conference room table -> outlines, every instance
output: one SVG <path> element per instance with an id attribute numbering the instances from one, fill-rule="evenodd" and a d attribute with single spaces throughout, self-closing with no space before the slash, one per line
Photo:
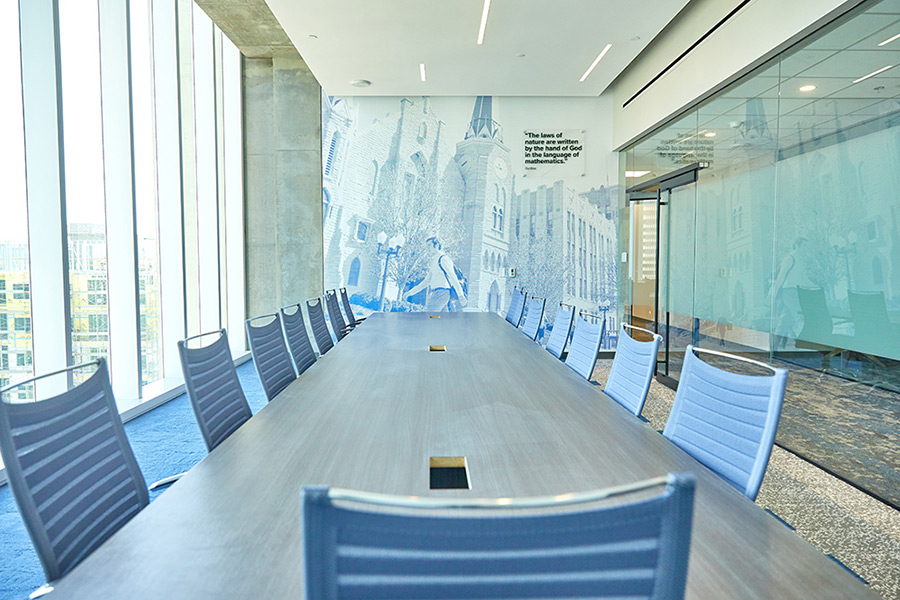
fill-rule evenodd
<path id="1" fill-rule="evenodd" d="M 300 487 L 315 484 L 402 495 L 475 498 L 542 496 L 620 485 L 673 472 L 693 472 L 697 477 L 694 520 L 686 595 L 687 599 L 878 598 L 871 590 L 710 471 L 602 393 L 602 388 L 587 382 L 500 317 L 489 313 L 444 313 L 437 319 L 426 313 L 376 313 L 368 319 L 57 584 L 50 598 L 303 598 L 303 580 L 300 514 Z M 429 490 L 429 457 L 465 456 L 471 489 Z M 429 345 L 445 345 L 444 352 L 429 352 Z"/>

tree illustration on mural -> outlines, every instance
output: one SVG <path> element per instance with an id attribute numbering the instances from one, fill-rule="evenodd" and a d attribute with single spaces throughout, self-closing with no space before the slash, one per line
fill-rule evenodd
<path id="1" fill-rule="evenodd" d="M 510 251 L 509 264 L 517 269 L 517 277 L 510 282 L 525 290 L 528 294 L 545 298 L 548 309 L 548 316 L 555 315 L 555 309 L 550 311 L 549 307 L 556 307 L 562 299 L 568 270 L 565 264 L 560 242 L 549 236 L 536 237 L 528 236 L 522 238 L 520 243 Z"/>

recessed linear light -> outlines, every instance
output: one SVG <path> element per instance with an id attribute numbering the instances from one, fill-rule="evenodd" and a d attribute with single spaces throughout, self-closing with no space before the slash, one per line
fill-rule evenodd
<path id="1" fill-rule="evenodd" d="M 483 44 L 486 27 L 490 6 L 491 0 L 484 0 L 484 3 L 482 16 L 478 35 L 477 42 L 478 46 Z"/>
<path id="2" fill-rule="evenodd" d="M 424 63 L 420 63 L 419 67 L 420 77 L 422 82 L 426 82 L 426 74 L 425 65 Z"/>
<path id="3" fill-rule="evenodd" d="M 876 45 L 879 47 L 886 45 L 898 39 L 900 39 L 900 34 L 897 34 L 890 38 L 885 40 L 878 44 Z"/>
<path id="4" fill-rule="evenodd" d="M 579 82 L 584 82 L 585 80 L 600 61 L 610 49 L 612 45 L 611 43 L 608 43 L 601 52 L 586 71 L 582 77 L 580 78 Z"/>
<path id="5" fill-rule="evenodd" d="M 642 177 L 650 173 L 650 171 L 626 171 L 625 173 L 625 177 L 628 178 L 635 178 Z"/>
<path id="6" fill-rule="evenodd" d="M 858 83 L 893 68 L 893 65 L 888 65 L 871 73 L 857 79 L 853 81 L 854 84 Z"/>
<path id="7" fill-rule="evenodd" d="M 818 88 L 816 87 L 818 86 L 811 84 L 807 84 L 809 85 L 804 85 L 799 87 L 799 91 L 802 92 L 811 92 Z"/>
<path id="8" fill-rule="evenodd" d="M 704 133 L 704 137 L 708 138 L 712 138 L 716 136 L 716 132 L 712 131 L 711 131 Z"/>

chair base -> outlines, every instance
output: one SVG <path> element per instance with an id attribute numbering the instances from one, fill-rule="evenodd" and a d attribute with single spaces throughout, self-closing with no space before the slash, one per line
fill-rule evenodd
<path id="1" fill-rule="evenodd" d="M 46 583 L 28 595 L 30 600 L 36 599 L 46 595 L 54 591 L 53 585 Z"/>
<path id="2" fill-rule="evenodd" d="M 165 486 L 170 485 L 174 483 L 180 479 L 186 473 L 182 473 L 162 479 L 151 484 L 148 489 L 152 491 Z"/>

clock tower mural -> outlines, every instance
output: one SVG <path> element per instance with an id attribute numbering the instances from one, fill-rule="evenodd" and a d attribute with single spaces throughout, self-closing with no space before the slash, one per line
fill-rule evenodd
<path id="1" fill-rule="evenodd" d="M 510 200 L 513 194 L 513 179 L 511 173 L 510 150 L 503 144 L 502 129 L 499 123 L 493 119 L 492 98 L 480 96 L 476 99 L 472 117 L 463 140 L 458 143 L 454 162 L 459 171 L 463 184 L 463 192 L 461 220 L 465 243 L 461 258 L 464 273 L 468 273 L 470 278 L 469 293 L 470 301 L 477 301 L 477 305 L 492 311 L 499 311 L 504 302 L 508 271 Z"/>

